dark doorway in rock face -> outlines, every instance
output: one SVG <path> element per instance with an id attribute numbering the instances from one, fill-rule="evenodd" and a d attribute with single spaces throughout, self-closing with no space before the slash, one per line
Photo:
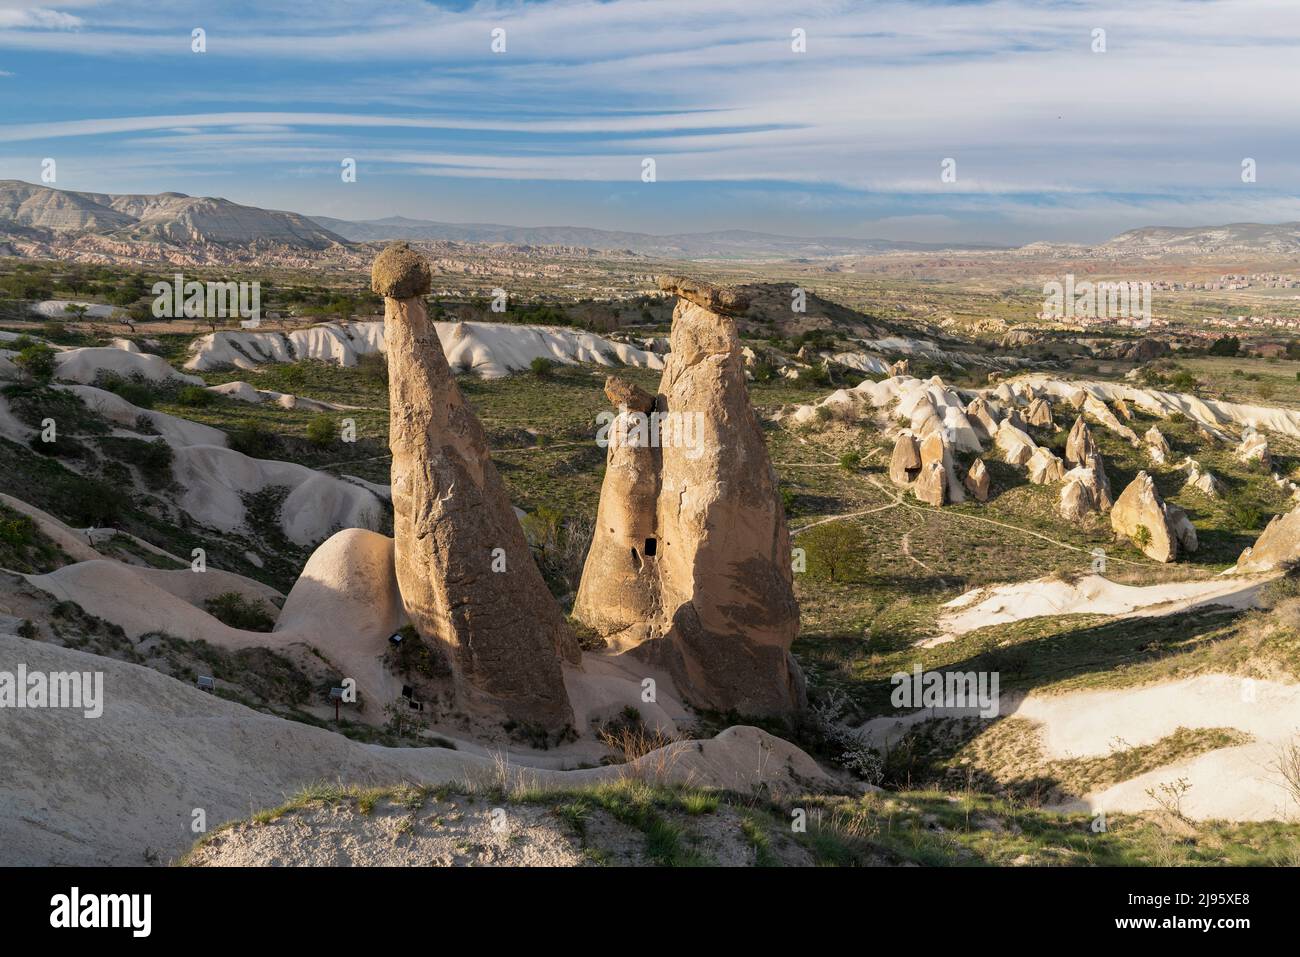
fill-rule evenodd
<path id="1" fill-rule="evenodd" d="M 654 538 L 646 538 L 644 545 L 644 554 L 648 557 L 653 557 L 656 555 L 657 545 L 657 540 Z"/>
<path id="2" fill-rule="evenodd" d="M 639 572 L 642 567 L 642 562 L 641 557 L 636 548 L 632 546 L 631 553 L 632 565 L 635 570 Z"/>

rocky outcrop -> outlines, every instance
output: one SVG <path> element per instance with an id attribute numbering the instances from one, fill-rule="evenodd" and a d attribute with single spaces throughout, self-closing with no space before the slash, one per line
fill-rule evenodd
<path id="1" fill-rule="evenodd" d="M 1143 436 L 1148 454 L 1154 464 L 1162 466 L 1166 465 L 1171 451 L 1167 441 L 1157 428 L 1153 425 Z"/>
<path id="2" fill-rule="evenodd" d="M 1247 430 L 1244 434 L 1241 442 L 1236 451 L 1236 456 L 1239 461 L 1246 464 L 1257 462 L 1267 469 L 1272 467 L 1271 453 L 1267 439 L 1263 434 L 1253 430 Z"/>
<path id="3" fill-rule="evenodd" d="M 1091 456 L 1099 453 L 1095 442 L 1082 415 L 1079 415 L 1076 420 L 1068 436 L 1065 451 L 1065 460 L 1073 466 L 1085 465 Z"/>
<path id="4" fill-rule="evenodd" d="M 1095 498 L 1090 492 L 1090 486 L 1095 484 L 1095 477 L 1090 469 L 1081 467 L 1073 469 L 1066 474 L 1066 480 L 1061 490 L 1058 506 L 1058 511 L 1063 518 L 1070 521 L 1079 521 L 1097 511 Z"/>
<path id="5" fill-rule="evenodd" d="M 922 464 L 918 442 L 914 434 L 905 429 L 897 436 L 889 467 L 889 475 L 892 482 L 904 486 L 909 485 L 918 477 Z"/>
<path id="6" fill-rule="evenodd" d="M 1285 514 L 1274 517 L 1254 544 L 1243 551 L 1237 562 L 1237 571 L 1245 573 L 1260 572 L 1292 567 L 1300 560 L 1300 507 Z"/>
<path id="7" fill-rule="evenodd" d="M 915 482 L 912 486 L 912 491 L 918 500 L 938 508 L 946 503 L 946 475 L 941 462 L 932 461 L 923 466 Z"/>
<path id="8" fill-rule="evenodd" d="M 1058 510 L 1064 519 L 1075 521 L 1080 520 L 1088 515 L 1104 512 L 1114 505 L 1111 490 L 1100 455 L 1093 453 L 1086 464 L 1073 468 L 1064 475 L 1064 485 L 1060 494 Z"/>
<path id="9" fill-rule="evenodd" d="M 928 434 L 921 443 L 920 451 L 922 475 L 926 474 L 929 464 L 937 463 L 942 467 L 945 489 L 944 498 L 946 502 L 961 503 L 965 497 L 962 483 L 957 474 L 951 450 L 942 430 L 936 429 Z"/>
<path id="10" fill-rule="evenodd" d="M 975 459 L 964 477 L 964 485 L 967 491 L 974 499 L 980 502 L 987 502 L 990 494 L 990 475 L 982 459 Z"/>
<path id="11" fill-rule="evenodd" d="M 1171 351 L 1170 346 L 1165 341 L 1144 337 L 1124 352 L 1123 358 L 1129 361 L 1144 363 L 1163 356 L 1169 355 Z"/>
<path id="12" fill-rule="evenodd" d="M 990 441 L 996 434 L 999 420 L 993 413 L 986 400 L 982 397 L 975 397 L 968 405 L 966 413 L 968 419 L 982 441 Z"/>
<path id="13" fill-rule="evenodd" d="M 909 361 L 905 358 L 896 361 L 889 366 L 888 373 L 890 377 L 897 377 L 909 375 Z"/>
<path id="14" fill-rule="evenodd" d="M 658 277 L 658 284 L 660 289 L 714 313 L 732 316 L 741 314 L 747 311 L 750 305 L 750 297 L 740 291 L 693 280 L 687 277 L 674 275 Z"/>
<path id="15" fill-rule="evenodd" d="M 459 391 L 421 297 L 430 290 L 429 264 L 404 243 L 387 248 L 374 262 L 371 287 L 385 298 L 385 330 L 390 400 L 390 438 L 396 574 L 406 614 L 422 637 L 442 648 L 452 670 L 458 707 L 480 707 L 556 731 L 570 724 L 572 715 L 561 672 L 561 657 L 576 657 L 576 642 L 535 564 L 503 484 L 491 460 L 482 427 Z"/>
<path id="16" fill-rule="evenodd" d="M 1029 426 L 1047 429 L 1053 429 L 1054 425 L 1051 408 L 1047 401 L 1040 397 L 1032 400 L 1025 413 L 1025 421 Z"/>
<path id="17" fill-rule="evenodd" d="M 1034 484 L 1044 485 L 1064 479 L 1065 470 L 1063 461 L 1048 449 L 1040 446 L 1035 448 L 1026 464 L 1029 481 Z"/>
<path id="18" fill-rule="evenodd" d="M 1030 436 L 1022 430 L 1013 425 L 1009 418 L 1003 420 L 999 425 L 995 438 L 996 447 L 1003 453 L 1004 461 L 1008 464 L 1019 466 L 1027 464 L 1037 448 L 1036 444 Z"/>
<path id="19" fill-rule="evenodd" d="M 1150 446 L 1159 449 L 1167 456 L 1171 451 L 1170 446 L 1165 438 L 1160 432 L 1157 427 L 1153 425 L 1143 436 L 1145 442 Z"/>
<path id="20" fill-rule="evenodd" d="M 1111 512 L 1112 529 L 1119 535 L 1128 539 L 1146 555 L 1156 561 L 1169 562 L 1176 560 L 1180 547 L 1186 551 L 1195 551 L 1198 545 L 1195 530 L 1182 509 L 1164 503 L 1150 475 L 1144 471 L 1138 474 L 1116 501 Z"/>
<path id="21" fill-rule="evenodd" d="M 1213 474 L 1202 469 L 1200 463 L 1188 457 L 1180 466 L 1187 471 L 1187 484 L 1199 490 L 1210 498 L 1219 498 L 1223 494 L 1224 488 L 1222 482 Z"/>
<path id="22" fill-rule="evenodd" d="M 1113 407 L 1118 417 L 1131 422 L 1133 418 L 1133 413 L 1125 400 L 1121 397 L 1116 397 L 1113 401 Z"/>
<path id="23" fill-rule="evenodd" d="M 1129 427 L 1120 422 L 1111 409 L 1102 400 L 1090 395 L 1084 400 L 1083 411 L 1091 416 L 1101 425 L 1123 438 L 1136 448 L 1140 444 L 1137 434 Z"/>
<path id="24" fill-rule="evenodd" d="M 611 444 L 600 509 L 602 517 L 584 571 L 574 615 L 606 637 L 614 651 L 631 654 L 668 671 L 681 695 L 697 708 L 754 715 L 788 715 L 804 707 L 804 680 L 789 650 L 798 630 L 798 607 L 793 591 L 789 533 L 762 431 L 748 398 L 738 332 L 727 312 L 740 311 L 743 298 L 733 292 L 678 278 L 663 278 L 660 287 L 680 294 L 673 316 L 671 344 L 654 410 L 659 417 L 660 443 L 643 452 Z M 615 617 L 596 608 L 611 591 L 618 593 L 623 610 Z"/>

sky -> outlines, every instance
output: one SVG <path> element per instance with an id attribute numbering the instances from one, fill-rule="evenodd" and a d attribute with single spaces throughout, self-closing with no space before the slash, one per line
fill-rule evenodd
<path id="1" fill-rule="evenodd" d="M 43 160 L 52 159 L 58 188 L 107 192 L 182 192 L 348 220 L 401 216 L 450 222 L 585 226 L 662 234 L 745 228 L 797 236 L 842 236 L 937 242 L 1097 242 L 1136 226 L 1300 221 L 1300 3 L 1295 0 L 1154 0 L 1113 2 L 789 0 L 560 0 L 453 2 L 339 0 L 191 3 L 184 0 L 0 0 L 0 178 L 41 182 Z M 343 162 L 356 161 L 355 182 L 344 182 Z M 1246 159 L 1254 160 L 1255 182 L 1242 182 Z M 195 52 L 194 30 L 203 30 L 205 52 Z"/>

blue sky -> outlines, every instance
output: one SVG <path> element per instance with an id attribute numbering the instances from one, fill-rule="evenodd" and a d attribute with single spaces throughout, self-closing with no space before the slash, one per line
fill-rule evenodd
<path id="1" fill-rule="evenodd" d="M 178 191 L 343 218 L 411 217 L 463 222 L 590 226 L 660 233 L 745 228 L 799 235 L 842 235 L 935 241 L 1096 241 L 1138 225 L 1300 220 L 1300 4 L 1290 0 L 1149 0 L 1145 2 L 864 2 L 860 0 L 555 0 L 434 3 L 416 0 L 225 3 L 0 0 L 0 177 L 39 181 L 43 158 L 56 159 L 59 188 L 118 192 Z M 343 183 L 339 165 L 346 156 L 358 161 L 357 183 Z M 207 53 L 191 52 L 193 29 L 206 30 Z M 940 181 L 944 158 L 956 159 L 956 182 Z M 1242 183 L 1241 162 L 1257 162 L 1257 182 Z M 657 182 L 642 183 L 642 161 L 655 159 Z M 494 29 L 505 30 L 505 53 L 491 51 Z M 806 53 L 791 49 L 795 30 L 806 35 Z M 1096 29 L 1105 30 L 1105 52 L 1093 52 Z"/>

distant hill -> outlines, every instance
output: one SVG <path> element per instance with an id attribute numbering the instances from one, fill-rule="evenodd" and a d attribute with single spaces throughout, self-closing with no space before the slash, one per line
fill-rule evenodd
<path id="1" fill-rule="evenodd" d="M 839 237 L 795 237 L 741 230 L 661 235 L 570 226 L 522 227 L 493 224 L 432 222 L 397 216 L 372 221 L 353 221 L 317 216 L 312 219 L 326 229 L 357 243 L 392 240 L 439 241 L 580 247 L 669 259 L 791 259 L 878 254 L 899 251 L 926 251 L 959 248 L 993 248 L 933 243 L 915 243 Z"/>
<path id="2" fill-rule="evenodd" d="M 123 195 L 66 191 L 14 180 L 0 181 L 0 239 L 55 240 L 88 234 L 116 240 L 187 246 L 198 245 L 243 246 L 259 243 L 304 250 L 323 250 L 347 240 L 297 213 L 241 205 L 222 198 L 193 197 L 178 193 Z"/>
<path id="3" fill-rule="evenodd" d="M 1152 226 L 1129 230 L 1100 245 L 1099 249 L 1111 252 L 1164 255 L 1201 255 L 1227 252 L 1242 253 L 1300 255 L 1300 222 L 1276 224 L 1238 223 L 1216 226 L 1184 227 Z"/>

